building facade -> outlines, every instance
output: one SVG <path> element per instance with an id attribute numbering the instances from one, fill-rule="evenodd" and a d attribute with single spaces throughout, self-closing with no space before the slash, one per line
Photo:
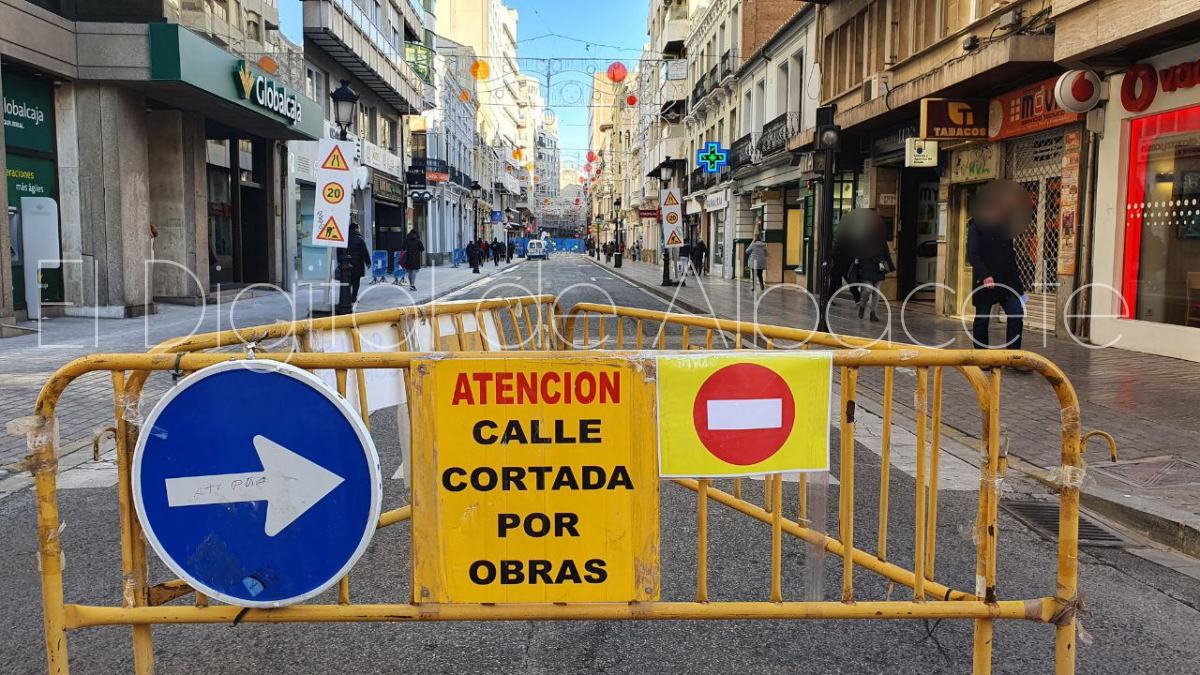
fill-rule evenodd
<path id="1" fill-rule="evenodd" d="M 5 93 L 6 222 L 0 229 L 0 322 L 6 334 L 27 316 L 65 314 L 119 318 L 155 312 L 157 302 L 200 302 L 217 284 L 288 283 L 291 264 L 286 248 L 287 141 L 317 139 L 323 131 L 321 106 L 305 94 L 300 52 L 279 35 L 277 9 L 272 1 L 197 4 L 169 2 L 83 3 L 72 5 L 6 0 L 0 3 L 0 22 L 7 26 L 0 80 Z"/>
<path id="2" fill-rule="evenodd" d="M 1089 114 L 1084 130 L 1085 163 L 1095 174 L 1085 173 L 1082 207 L 1085 216 L 1077 233 L 1077 273 L 1087 285 L 1073 299 L 1073 312 L 1090 316 L 1090 324 L 1078 328 L 1093 342 L 1200 362 L 1200 87 L 1195 86 L 1200 47 L 1195 38 L 1200 24 L 1200 7 L 1190 3 L 1157 3 L 1153 12 L 1134 3 L 1091 0 L 1055 8 L 1055 59 L 1067 67 L 1108 74 L 1103 80 L 1107 94 Z"/>

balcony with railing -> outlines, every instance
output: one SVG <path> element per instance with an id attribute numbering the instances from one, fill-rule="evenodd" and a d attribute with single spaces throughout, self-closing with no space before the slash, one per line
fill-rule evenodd
<path id="1" fill-rule="evenodd" d="M 707 75 L 702 75 L 697 81 L 693 88 L 691 102 L 693 108 L 695 108 L 699 103 L 708 94 L 708 79 Z"/>
<path id="2" fill-rule="evenodd" d="M 698 167 L 693 169 L 689 177 L 688 190 L 689 194 L 700 192 L 705 188 L 706 173 L 705 175 L 704 169 Z"/>
<path id="3" fill-rule="evenodd" d="M 417 114 L 424 111 L 432 101 L 426 101 L 425 93 L 426 80 L 417 72 L 425 57 L 421 54 L 417 65 L 410 63 L 408 46 L 393 44 L 389 35 L 375 25 L 370 15 L 351 0 L 307 0 L 303 5 L 305 39 L 324 51 L 380 98 L 404 113 Z M 432 61 L 429 55 L 428 77 L 432 77 Z"/>
<path id="4" fill-rule="evenodd" d="M 760 138 L 760 134 L 756 133 L 749 133 L 733 142 L 730 149 L 730 168 L 735 171 L 739 169 L 756 163 L 761 159 L 761 155 L 758 149 L 758 142 Z"/>
<path id="5" fill-rule="evenodd" d="M 721 57 L 719 66 L 720 70 L 720 78 L 723 82 L 724 78 L 732 77 L 734 73 L 733 55 L 731 50 L 727 50 Z"/>
<path id="6" fill-rule="evenodd" d="M 757 145 L 762 157 L 766 158 L 785 149 L 790 138 L 799 132 L 799 112 L 791 111 L 782 114 L 765 124 Z"/>

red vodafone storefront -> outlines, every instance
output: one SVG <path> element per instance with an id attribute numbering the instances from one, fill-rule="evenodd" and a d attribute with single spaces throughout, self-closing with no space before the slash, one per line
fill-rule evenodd
<path id="1" fill-rule="evenodd" d="M 1092 258 L 1096 288 L 1093 293 L 1092 339 L 1094 343 L 1200 361 L 1200 45 L 1192 45 L 1144 60 L 1109 78 L 1109 95 L 1097 160 L 1095 241 Z"/>

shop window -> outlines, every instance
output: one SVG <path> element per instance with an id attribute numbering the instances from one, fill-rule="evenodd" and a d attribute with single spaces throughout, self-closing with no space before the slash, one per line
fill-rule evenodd
<path id="1" fill-rule="evenodd" d="M 1134 119 L 1130 122 L 1125 217 L 1125 238 L 1122 292 L 1124 300 L 1123 317 L 1160 323 L 1200 326 L 1200 109 L 1200 105 Z"/>

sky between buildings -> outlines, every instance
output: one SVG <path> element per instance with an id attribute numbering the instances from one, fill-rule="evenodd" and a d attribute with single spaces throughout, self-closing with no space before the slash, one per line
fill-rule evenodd
<path id="1" fill-rule="evenodd" d="M 646 38 L 648 0 L 507 0 L 507 4 L 519 12 L 518 39 L 518 55 L 522 72 L 537 76 L 543 87 L 543 97 L 557 118 L 563 159 L 583 164 L 588 147 L 588 122 L 591 74 L 595 71 L 605 71 L 613 61 L 622 61 L 631 73 L 636 67 Z M 303 37 L 301 0 L 282 0 L 279 5 L 281 30 L 291 40 L 301 44 Z"/>

